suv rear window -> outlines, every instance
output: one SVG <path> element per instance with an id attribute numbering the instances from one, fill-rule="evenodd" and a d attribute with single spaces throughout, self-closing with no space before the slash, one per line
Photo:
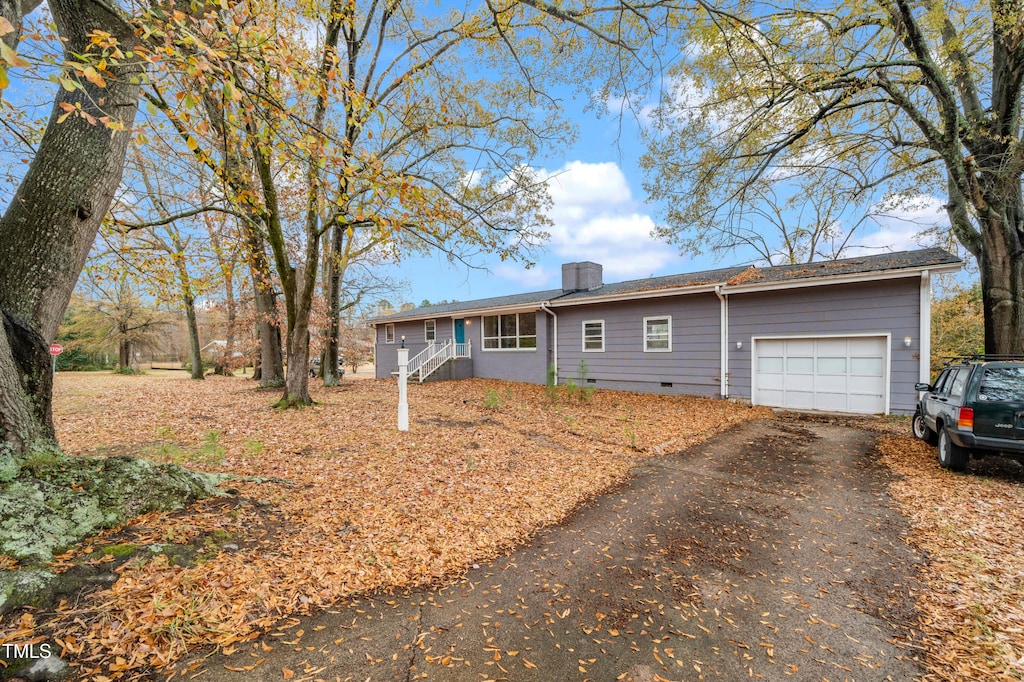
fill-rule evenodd
<path id="1" fill-rule="evenodd" d="M 1024 402 L 1024 367 L 985 367 L 981 384 L 978 394 L 978 399 L 985 401 L 1014 402 Z"/>

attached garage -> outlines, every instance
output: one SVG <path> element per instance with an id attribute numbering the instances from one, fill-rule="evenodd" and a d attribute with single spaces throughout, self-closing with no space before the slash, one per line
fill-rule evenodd
<path id="1" fill-rule="evenodd" d="M 601 265 L 587 261 L 562 265 L 562 288 L 412 309 L 377 319 L 376 374 L 383 379 L 397 369 L 398 338 L 405 338 L 412 363 L 433 343 L 444 341 L 444 331 L 465 320 L 465 341 L 479 349 L 472 352 L 471 376 L 545 383 L 552 374 L 556 383 L 571 381 L 601 389 L 713 396 L 791 409 L 868 414 L 912 414 L 917 404 L 916 382 L 929 380 L 931 276 L 961 269 L 961 260 L 940 248 L 875 254 L 837 260 L 762 267 L 741 266 L 605 284 Z M 485 320 L 535 316 L 536 343 L 515 346 L 490 343 Z"/>
<path id="2" fill-rule="evenodd" d="M 889 408 L 890 339 L 888 335 L 853 335 L 830 337 L 752 338 L 752 352 L 754 356 L 753 404 L 776 407 L 871 414 L 887 413 Z"/>

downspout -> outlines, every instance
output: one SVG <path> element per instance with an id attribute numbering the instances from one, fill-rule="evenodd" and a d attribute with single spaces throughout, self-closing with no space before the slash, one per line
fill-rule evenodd
<path id="1" fill-rule="evenodd" d="M 554 374 L 553 379 L 554 384 L 558 385 L 558 322 L 557 315 L 548 306 L 546 302 L 542 302 L 540 308 L 551 316 L 554 324 L 553 341 L 552 365 Z"/>
<path id="2" fill-rule="evenodd" d="M 377 370 L 377 358 L 378 354 L 377 349 L 378 342 L 377 335 L 377 325 L 374 321 L 368 324 L 368 326 L 373 329 L 373 369 L 373 378 L 378 379 Z"/>
<path id="3" fill-rule="evenodd" d="M 929 270 L 922 270 L 921 275 L 919 315 L 919 382 L 930 383 L 930 370 L 931 300 L 931 279 Z"/>
<path id="4" fill-rule="evenodd" d="M 729 397 L 728 373 L 728 297 L 722 294 L 722 285 L 715 285 L 715 293 L 720 301 L 720 357 L 721 374 L 720 378 L 721 396 L 724 399 Z"/>

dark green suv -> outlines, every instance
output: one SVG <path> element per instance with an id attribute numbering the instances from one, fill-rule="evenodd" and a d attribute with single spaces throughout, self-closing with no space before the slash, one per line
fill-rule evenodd
<path id="1" fill-rule="evenodd" d="M 914 386 L 916 390 L 923 392 L 913 419 L 913 435 L 937 446 L 940 466 L 956 471 L 967 470 L 970 456 L 982 457 L 988 454 L 1000 454 L 1024 462 L 1024 356 L 986 356 L 968 358 L 944 368 L 932 384 L 919 383 Z"/>

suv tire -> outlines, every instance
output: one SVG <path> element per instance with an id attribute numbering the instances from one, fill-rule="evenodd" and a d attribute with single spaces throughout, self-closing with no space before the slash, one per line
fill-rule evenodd
<path id="1" fill-rule="evenodd" d="M 958 472 L 966 471 L 969 461 L 970 451 L 953 443 L 946 429 L 942 429 L 939 433 L 938 442 L 938 446 L 939 462 L 941 467 Z"/>
<path id="2" fill-rule="evenodd" d="M 912 420 L 912 430 L 914 437 L 931 445 L 935 445 L 937 441 L 937 435 L 932 429 L 928 427 L 919 409 L 915 413 Z"/>

